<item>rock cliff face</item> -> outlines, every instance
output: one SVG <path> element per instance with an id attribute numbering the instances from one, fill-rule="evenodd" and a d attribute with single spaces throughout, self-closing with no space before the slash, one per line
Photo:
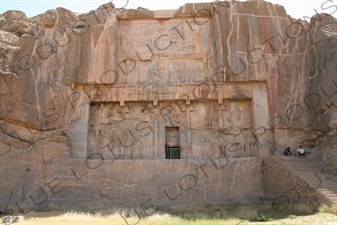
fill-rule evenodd
<path id="1" fill-rule="evenodd" d="M 323 14 L 313 17 L 310 25 L 312 26 L 312 33 L 314 38 L 315 44 L 317 72 L 308 80 L 307 91 L 307 96 L 303 99 L 305 102 L 308 109 L 312 112 L 312 116 L 308 118 L 308 127 L 312 134 L 312 141 L 310 144 L 318 150 L 317 154 L 322 154 L 324 160 L 334 164 L 334 167 L 337 157 L 337 144 L 336 140 L 337 130 L 337 113 L 336 109 L 337 101 L 337 80 L 334 72 L 336 69 L 335 47 L 337 43 L 336 19 L 326 14 Z"/>
<path id="2" fill-rule="evenodd" d="M 337 111 L 336 106 L 337 81 L 334 77 L 335 66 L 336 20 L 327 14 L 316 15 L 309 24 L 304 21 L 292 19 L 281 6 L 262 1 L 186 4 L 177 10 L 153 11 L 142 9 L 116 9 L 110 2 L 88 13 L 78 15 L 62 8 L 54 9 L 32 18 L 19 11 L 9 11 L 0 16 L 0 159 L 0 205 L 5 208 L 10 206 L 27 210 L 56 205 L 60 207 L 95 207 L 99 205 L 139 206 L 144 203 L 162 205 L 202 202 L 226 201 L 231 199 L 248 200 L 263 195 L 261 165 L 261 157 L 282 153 L 287 145 L 294 150 L 300 143 L 314 155 L 333 162 L 337 159 L 336 142 Z"/>

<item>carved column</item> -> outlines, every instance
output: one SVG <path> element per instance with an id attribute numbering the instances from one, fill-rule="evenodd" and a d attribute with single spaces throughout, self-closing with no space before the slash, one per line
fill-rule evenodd
<path id="1" fill-rule="evenodd" d="M 128 108 L 124 106 L 124 104 L 122 105 L 116 105 L 117 112 L 120 116 L 121 120 L 120 121 L 122 121 L 124 119 L 126 119 L 126 114 L 130 112 L 129 111 Z"/>
<path id="2" fill-rule="evenodd" d="M 74 112 L 78 112 L 72 116 L 72 120 L 70 130 L 70 144 L 71 148 L 70 157 L 78 159 L 86 159 L 88 152 L 88 136 L 89 132 L 90 110 L 90 99 L 86 96 L 80 88 L 79 92 L 82 93 L 78 101 L 74 101 Z"/>
<path id="3" fill-rule="evenodd" d="M 153 122 L 153 132 L 154 136 L 153 145 L 153 157 L 154 159 L 158 159 L 160 158 L 158 152 L 159 152 L 158 148 L 159 144 L 159 133 L 158 124 L 158 120 L 157 116 L 155 116 Z"/>
<path id="4" fill-rule="evenodd" d="M 271 138 L 268 134 L 265 129 L 269 127 L 268 121 L 269 121 L 268 99 L 267 96 L 267 88 L 265 83 L 261 84 L 255 84 L 252 89 L 253 93 L 252 106 L 253 110 L 254 122 L 254 131 L 252 132 L 254 135 L 258 140 L 257 146 L 259 150 L 258 149 L 257 155 L 258 153 L 260 157 L 268 156 L 270 155 L 270 151 L 268 147 L 267 148 L 270 138 Z"/>
<path id="5" fill-rule="evenodd" d="M 130 112 L 129 111 L 128 108 L 124 106 L 124 101 L 120 101 L 120 105 L 116 104 L 117 113 L 120 115 L 120 120 L 118 121 L 124 121 L 122 120 L 126 119 L 126 114 Z M 120 157 L 125 158 L 125 147 L 122 145 L 124 144 L 120 144 Z"/>
<path id="6" fill-rule="evenodd" d="M 194 109 L 193 105 L 189 105 L 190 103 L 189 101 L 185 103 L 189 104 L 187 105 L 181 105 L 180 108 L 182 112 L 186 112 L 186 134 L 187 150 L 184 155 L 185 155 L 185 158 L 191 158 L 192 156 L 192 140 L 191 127 L 192 129 L 191 120 L 191 112 L 195 110 Z"/>
<path id="7" fill-rule="evenodd" d="M 224 129 L 223 112 L 223 111 L 227 111 L 230 103 L 229 101 L 225 101 L 224 103 L 220 104 L 214 104 L 213 109 L 214 111 L 218 111 L 218 123 L 219 123 L 218 127 L 220 130 Z"/>

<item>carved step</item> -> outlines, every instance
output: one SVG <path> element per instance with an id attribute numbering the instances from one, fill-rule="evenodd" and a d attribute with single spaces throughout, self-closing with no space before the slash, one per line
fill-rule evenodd
<path id="1" fill-rule="evenodd" d="M 336 182 L 337 181 L 337 177 L 333 177 L 332 179 L 328 179 L 332 177 L 329 177 L 330 174 L 320 174 L 316 172 L 317 174 L 317 177 L 315 173 L 315 172 L 307 173 L 293 172 L 304 177 L 310 178 L 311 177 L 316 179 L 317 181 L 318 179 L 318 177 L 323 181 L 329 182 L 328 181 L 332 182 Z"/>
<path id="2" fill-rule="evenodd" d="M 332 197 L 337 197 L 337 192 L 330 192 L 322 191 L 318 190 L 320 193 L 329 198 Z"/>
<path id="3" fill-rule="evenodd" d="M 314 175 L 315 176 L 310 176 L 306 175 L 302 176 L 301 174 L 295 173 L 298 175 L 302 178 L 304 179 L 308 179 L 312 180 L 316 182 L 320 182 L 321 180 L 321 183 L 336 183 L 336 180 L 328 180 L 324 178 L 318 178 Z"/>
<path id="4" fill-rule="evenodd" d="M 302 165 L 296 162 L 292 162 L 294 163 L 284 163 L 284 165 L 291 165 L 293 169 L 294 168 L 303 170 L 306 169 L 318 169 L 320 170 L 325 167 L 319 164 L 318 165 L 314 164 L 308 164 Z M 293 165 L 295 163 L 298 165 Z"/>
<path id="5" fill-rule="evenodd" d="M 318 191 L 322 193 L 322 192 L 327 193 L 333 194 L 337 194 L 337 190 L 333 190 L 328 188 L 321 188 L 323 189 L 319 188 L 315 190 L 317 190 Z"/>
<path id="6" fill-rule="evenodd" d="M 315 183 L 308 181 L 306 182 L 308 182 L 314 186 L 318 186 L 319 184 L 319 187 L 317 188 L 325 188 L 336 189 L 337 191 L 336 185 L 334 184 L 321 184 L 320 186 L 319 183 Z"/>
<path id="7" fill-rule="evenodd" d="M 326 194 L 327 196 L 336 197 L 337 197 L 337 192 L 322 190 L 320 190 L 320 192 Z"/>
<path id="8" fill-rule="evenodd" d="M 290 164 L 284 163 L 284 165 L 288 165 L 291 166 L 292 169 L 295 169 L 299 171 L 305 172 L 309 170 L 312 171 L 318 171 L 322 173 L 321 170 L 325 167 L 321 166 L 316 166 L 312 165 L 304 166 L 301 165 L 295 166 L 289 163 Z M 330 169 L 329 167 L 328 169 Z"/>
<path id="9" fill-rule="evenodd" d="M 337 187 L 336 183 L 327 183 L 323 182 L 321 183 L 317 181 L 305 179 L 302 180 L 306 180 L 304 181 L 308 182 L 314 186 L 318 186 L 319 184 L 319 187 L 324 187 L 322 188 L 327 187 L 328 187 L 332 188 L 337 189 Z"/>
<path id="10" fill-rule="evenodd" d="M 330 179 L 326 179 L 323 177 L 319 176 L 319 179 L 318 177 L 314 175 L 312 176 L 306 175 L 302 175 L 298 173 L 295 173 L 298 175 L 303 178 L 308 179 L 309 179 L 319 182 L 320 179 L 322 183 L 336 183 L 336 180 L 332 179 L 328 180 Z"/>
<path id="11" fill-rule="evenodd" d="M 337 204 L 337 176 L 333 177 L 334 176 L 333 171 L 326 173 L 322 173 L 322 169 L 328 165 L 327 163 L 313 159 L 307 158 L 302 158 L 285 156 L 277 157 L 276 158 L 279 162 L 288 168 L 291 172 L 295 174 L 303 180 L 313 187 L 320 193 L 330 200 L 332 203 Z M 329 166 L 329 170 L 337 169 L 337 168 Z M 327 179 L 327 177 L 331 179 Z"/>

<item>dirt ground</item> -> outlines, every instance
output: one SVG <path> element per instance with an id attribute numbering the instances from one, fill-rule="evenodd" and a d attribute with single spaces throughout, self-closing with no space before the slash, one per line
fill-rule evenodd
<path id="1" fill-rule="evenodd" d="M 24 216 L 24 219 L 16 224 L 23 225 L 62 225 L 66 224 L 75 225 L 136 225 L 193 225 L 221 225 L 225 224 L 232 225 L 259 224 L 277 225 L 281 224 L 288 225 L 337 225 L 337 214 L 335 210 L 321 209 L 315 212 L 305 206 L 295 206 L 295 208 L 290 207 L 286 210 L 279 212 L 270 209 L 269 205 L 249 206 L 235 205 L 237 206 L 223 206 L 185 207 L 166 209 L 150 209 L 146 212 L 150 215 L 146 216 L 138 210 L 138 214 L 133 211 L 129 211 L 121 209 L 115 209 L 110 211 L 90 212 L 59 211 L 43 212 L 30 212 Z M 3 217 L 1 220 L 3 224 L 11 224 L 11 219 L 7 220 Z"/>

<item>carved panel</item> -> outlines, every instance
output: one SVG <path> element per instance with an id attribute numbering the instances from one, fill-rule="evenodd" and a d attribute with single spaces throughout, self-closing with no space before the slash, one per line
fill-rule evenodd
<path id="1" fill-rule="evenodd" d="M 189 106 L 179 101 L 159 101 L 157 105 L 153 105 L 153 102 L 125 102 L 125 106 L 120 106 L 119 102 L 101 103 L 92 103 L 90 111 L 90 121 L 88 141 L 88 155 L 96 153 L 100 153 L 106 158 L 115 158 L 120 159 L 127 158 L 131 159 L 156 158 L 164 158 L 165 145 L 173 147 L 179 146 L 181 150 L 181 158 L 218 158 L 220 154 L 219 150 L 220 146 L 241 143 L 243 147 L 246 144 L 254 144 L 254 140 L 248 131 L 252 129 L 252 123 L 251 100 L 245 100 L 227 101 L 219 105 L 217 101 L 192 101 Z M 247 148 L 247 155 L 255 155 L 249 151 Z"/>

